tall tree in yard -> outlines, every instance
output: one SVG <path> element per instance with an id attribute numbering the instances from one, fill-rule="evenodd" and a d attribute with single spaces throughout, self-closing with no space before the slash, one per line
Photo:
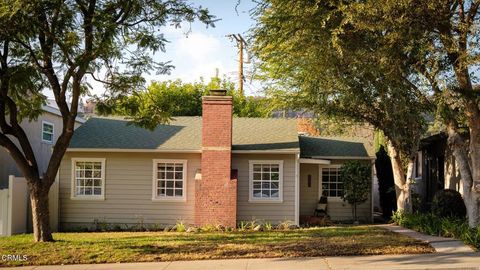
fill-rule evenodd
<path id="1" fill-rule="evenodd" d="M 138 1 L 120 0 L 44 0 L 40 1 L 8 0 L 0 3 L 0 145 L 10 153 L 27 180 L 33 217 L 34 241 L 53 241 L 49 224 L 48 193 L 57 173 L 60 163 L 74 132 L 74 125 L 78 110 L 79 98 L 88 92 L 87 77 L 102 82 L 107 90 L 103 98 L 118 98 L 131 93 L 143 85 L 142 73 L 153 71 L 160 73 L 168 72 L 171 67 L 168 63 L 157 62 L 152 58 L 155 52 L 164 51 L 164 46 L 167 41 L 160 32 L 160 27 L 168 25 L 180 26 L 180 22 L 199 20 L 211 26 L 213 18 L 206 9 L 198 8 L 182 0 L 142 0 Z M 46 171 L 40 172 L 31 146 L 20 122 L 25 119 L 33 120 L 41 113 L 41 106 L 46 100 L 41 90 L 46 88 L 51 90 L 63 119 L 62 131 L 52 150 L 52 155 Z"/>
<path id="2" fill-rule="evenodd" d="M 400 53 L 392 54 L 389 60 L 392 66 L 396 66 L 402 70 L 408 70 L 409 80 L 414 86 L 428 88 L 428 97 L 435 103 L 438 114 L 447 128 L 449 144 L 453 151 L 461 176 L 463 187 L 463 194 L 470 226 L 480 226 L 480 88 L 479 84 L 480 60 L 480 1 L 429 0 L 425 1 L 403 0 L 399 1 L 389 0 L 385 1 L 369 0 L 345 5 L 343 10 L 349 10 L 351 27 L 358 31 L 379 32 L 383 33 L 381 46 L 377 50 L 388 50 L 395 47 Z M 469 138 L 466 142 L 460 133 L 469 133 Z"/>
<path id="3" fill-rule="evenodd" d="M 344 1 L 301 1 L 271 0 L 260 2 L 256 10 L 257 24 L 252 30 L 253 49 L 261 73 L 259 77 L 276 82 L 296 106 L 307 108 L 331 117 L 345 118 L 370 124 L 383 132 L 389 140 L 388 147 L 393 168 L 397 198 L 397 209 L 411 210 L 410 188 L 413 178 L 414 159 L 425 124 L 420 114 L 430 109 L 430 103 L 424 97 L 423 89 L 411 83 L 408 72 L 391 63 L 388 55 L 398 53 L 395 48 L 382 48 L 382 32 L 354 29 L 350 21 L 351 15 L 345 7 Z"/>

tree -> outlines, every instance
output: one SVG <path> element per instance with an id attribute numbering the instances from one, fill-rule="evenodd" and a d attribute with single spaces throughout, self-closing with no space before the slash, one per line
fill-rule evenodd
<path id="1" fill-rule="evenodd" d="M 384 133 L 388 140 L 388 149 L 394 174 L 398 209 L 411 210 L 410 186 L 413 181 L 414 160 L 421 135 L 425 127 L 425 122 L 421 114 L 430 110 L 431 105 L 425 97 L 424 90 L 411 83 L 408 72 L 391 63 L 389 55 L 398 54 L 397 47 L 385 48 L 382 44 L 382 32 L 353 28 L 349 11 L 344 6 L 357 1 L 301 1 L 271 0 L 261 2 L 256 10 L 257 23 L 252 30 L 253 51 L 260 71 L 259 78 L 275 82 L 277 87 L 281 87 L 293 106 L 311 109 L 317 113 L 331 117 L 368 123 Z"/>
<path id="2" fill-rule="evenodd" d="M 354 223 L 358 223 L 357 216 L 357 205 L 363 203 L 367 201 L 369 197 L 371 188 L 371 171 L 369 166 L 361 163 L 358 161 L 349 161 L 344 163 L 340 169 L 340 176 L 343 182 L 344 192 L 341 198 L 353 206 L 353 217 Z"/>
<path id="3" fill-rule="evenodd" d="M 183 0 L 150 1 L 108 0 L 103 1 L 89 0 L 51 0 L 41 1 L 7 0 L 0 3 L 0 145 L 6 149 L 15 161 L 28 182 L 33 220 L 34 241 L 52 241 L 49 219 L 48 202 L 48 193 L 57 173 L 62 158 L 73 135 L 75 119 L 77 115 L 80 96 L 88 92 L 87 76 L 105 84 L 107 91 L 103 98 L 119 98 L 141 87 L 144 82 L 141 74 L 153 70 L 159 73 L 165 73 L 171 68 L 171 64 L 153 61 L 153 54 L 159 51 L 164 51 L 166 41 L 159 28 L 168 24 L 178 27 L 182 21 L 192 22 L 197 19 L 209 25 L 213 25 L 213 18 L 206 9 L 194 7 Z M 53 148 L 46 172 L 40 172 L 30 143 L 19 123 L 24 119 L 33 120 L 41 113 L 41 105 L 47 100 L 41 91 L 45 88 L 51 90 L 63 119 L 62 130 Z"/>
<path id="4" fill-rule="evenodd" d="M 160 82 L 154 82 L 144 91 L 139 91 L 131 95 L 122 97 L 121 99 L 102 100 L 98 97 L 97 111 L 103 115 L 115 114 L 125 116 L 130 119 L 136 124 L 145 128 L 151 129 L 155 128 L 162 119 L 177 116 L 202 116 L 202 96 L 207 95 L 211 89 L 226 89 L 228 95 L 233 96 L 233 115 L 239 117 L 268 117 L 271 112 L 268 99 L 261 97 L 246 97 L 238 92 L 235 88 L 234 83 L 224 78 L 222 79 L 214 77 L 206 84 L 202 78 L 199 82 L 189 83 L 185 83 L 180 80 Z"/>
<path id="5" fill-rule="evenodd" d="M 343 30 L 360 32 L 381 33 L 375 52 L 366 51 L 367 55 L 385 51 L 391 54 L 384 54 L 389 65 L 403 71 L 409 82 L 418 88 L 429 89 L 423 94 L 435 104 L 438 116 L 442 119 L 447 129 L 449 145 L 452 149 L 461 174 L 461 180 L 463 184 L 463 196 L 467 209 L 469 225 L 473 227 L 480 224 L 480 92 L 478 72 L 480 64 L 480 44 L 479 11 L 480 1 L 473 0 L 463 1 L 430 0 L 426 1 L 403 0 L 399 1 L 389 0 L 385 1 L 370 0 L 361 2 L 347 1 L 341 5 L 348 19 L 346 26 L 338 29 L 339 36 L 345 36 Z M 468 149 L 464 149 L 465 141 L 460 134 L 465 132 L 469 134 Z M 366 38 L 357 42 L 368 42 Z"/>

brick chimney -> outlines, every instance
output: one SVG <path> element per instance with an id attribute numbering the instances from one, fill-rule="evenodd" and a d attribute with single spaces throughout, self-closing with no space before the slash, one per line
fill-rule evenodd
<path id="1" fill-rule="evenodd" d="M 237 184 L 236 177 L 232 177 L 231 162 L 232 130 L 232 96 L 226 96 L 226 90 L 211 90 L 209 96 L 204 96 L 202 102 L 203 117 L 202 122 L 202 146 L 201 169 L 201 179 L 196 179 L 195 202 L 195 222 L 197 226 L 208 224 L 220 224 L 227 227 L 236 227 Z"/>

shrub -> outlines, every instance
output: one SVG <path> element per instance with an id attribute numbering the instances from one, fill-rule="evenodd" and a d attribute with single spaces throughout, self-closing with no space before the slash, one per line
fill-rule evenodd
<path id="1" fill-rule="evenodd" d="M 371 174 L 370 167 L 358 161 L 348 161 L 341 166 L 340 172 L 343 183 L 344 188 L 344 192 L 342 196 L 343 200 L 347 202 L 353 206 L 353 216 L 354 222 L 358 222 L 357 215 L 357 205 L 367 201 L 369 197 L 371 186 Z"/>
<path id="2" fill-rule="evenodd" d="M 444 217 L 465 218 L 466 214 L 466 208 L 463 200 L 460 193 L 454 190 L 448 189 L 444 189 L 446 190 L 441 190 L 436 193 L 433 199 L 432 204 L 432 213 L 439 217 Z"/>
<path id="3" fill-rule="evenodd" d="M 185 232 L 187 228 L 186 227 L 186 226 L 183 221 L 177 221 L 176 226 L 175 224 L 174 229 L 178 232 Z"/>

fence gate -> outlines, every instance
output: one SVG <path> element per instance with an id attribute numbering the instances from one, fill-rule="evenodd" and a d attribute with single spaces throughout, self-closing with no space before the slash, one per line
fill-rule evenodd
<path id="1" fill-rule="evenodd" d="M 28 231 L 29 224 L 28 223 L 28 216 L 31 216 L 31 211 L 29 207 L 29 194 L 26 180 L 22 177 L 9 176 L 9 189 L 0 189 L 0 236 L 9 236 L 14 234 L 25 233 Z M 50 223 L 53 231 L 57 231 L 58 219 L 58 181 L 55 181 L 50 190 L 49 197 L 50 219 Z"/>

